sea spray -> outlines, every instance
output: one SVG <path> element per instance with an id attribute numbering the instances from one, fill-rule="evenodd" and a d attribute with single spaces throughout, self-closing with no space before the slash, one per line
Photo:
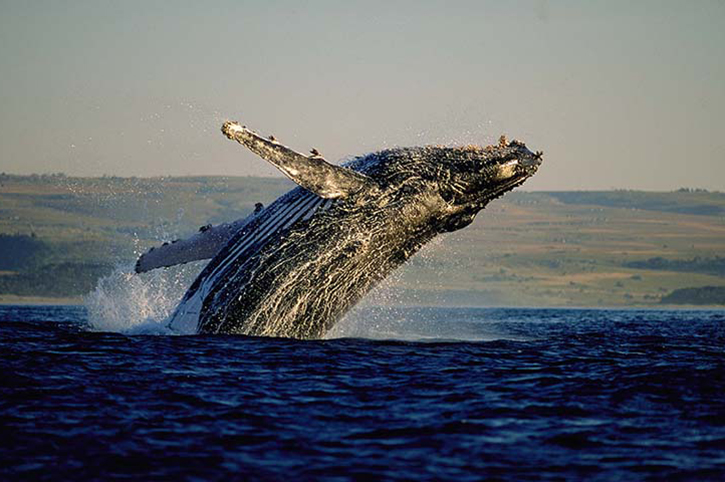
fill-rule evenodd
<path id="1" fill-rule="evenodd" d="M 505 328 L 494 318 L 488 321 L 486 309 L 386 306 L 368 306 L 358 306 L 346 315 L 344 320 L 327 333 L 325 338 L 329 340 L 340 338 L 360 338 L 376 340 L 391 340 L 417 342 L 484 342 L 498 340 L 509 340 L 526 341 L 525 337 Z"/>
<path id="2" fill-rule="evenodd" d="M 92 330 L 117 332 L 129 334 L 189 334 L 167 329 L 167 321 L 186 290 L 206 262 L 197 262 L 177 267 L 155 271 L 142 275 L 134 274 L 133 264 L 118 265 L 111 274 L 99 280 L 95 289 L 85 297 L 85 305 L 88 312 L 89 325 Z"/>
<path id="3" fill-rule="evenodd" d="M 443 289 L 443 277 L 436 283 L 421 286 L 419 279 L 409 273 L 415 273 L 416 268 L 409 264 L 397 269 L 377 286 L 337 324 L 325 335 L 325 339 L 346 338 L 390 339 L 416 341 L 447 339 L 470 339 L 471 335 L 458 328 L 455 323 L 439 324 L 431 326 L 431 321 L 422 306 L 441 303 L 440 297 L 431 294 Z M 436 238 L 422 248 L 415 257 L 418 268 L 423 267 L 430 270 L 440 271 L 439 259 L 449 253 L 444 247 L 444 239 L 448 236 L 444 235 Z M 427 297 L 422 299 L 420 288 L 425 288 Z"/>
<path id="4" fill-rule="evenodd" d="M 524 338 L 501 328 L 495 319 L 487 320 L 485 315 L 470 316 L 469 310 L 435 307 L 446 302 L 445 287 L 449 282 L 448 274 L 442 270 L 442 266 L 449 266 L 459 262 L 461 254 L 451 248 L 451 243 L 446 240 L 452 235 L 444 235 L 437 238 L 421 249 L 415 258 L 416 263 L 402 266 L 375 288 L 337 324 L 325 335 L 325 339 L 350 338 L 360 338 L 380 340 L 397 340 L 421 342 L 475 342 L 499 340 L 523 340 Z M 423 284 L 418 276 L 421 269 L 437 273 L 439 278 L 427 279 Z"/>

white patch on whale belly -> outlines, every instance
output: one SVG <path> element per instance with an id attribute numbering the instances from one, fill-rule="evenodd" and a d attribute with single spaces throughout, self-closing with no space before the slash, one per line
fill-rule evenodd
<path id="1" fill-rule="evenodd" d="M 202 308 L 204 297 L 200 289 L 193 296 L 179 305 L 176 311 L 173 315 L 169 324 L 170 329 L 181 334 L 196 334 L 200 312 Z"/>
<path id="2" fill-rule="evenodd" d="M 222 262 L 202 281 L 194 294 L 179 305 L 171 318 L 169 326 L 173 331 L 185 334 L 197 333 L 200 314 L 202 310 L 204 301 L 220 276 L 224 276 L 227 269 L 239 258 L 248 258 L 270 239 L 280 229 L 288 229 L 301 219 L 306 219 L 312 216 L 318 208 L 324 205 L 326 210 L 335 201 L 322 199 L 311 193 L 306 192 L 301 195 L 288 199 L 283 198 L 281 203 L 276 202 L 269 206 L 265 219 L 250 233 L 239 241 Z"/>

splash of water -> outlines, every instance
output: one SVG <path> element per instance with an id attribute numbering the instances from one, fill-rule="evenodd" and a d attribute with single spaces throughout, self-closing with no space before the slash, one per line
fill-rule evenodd
<path id="1" fill-rule="evenodd" d="M 95 289 L 85 297 L 85 304 L 91 329 L 98 331 L 108 331 L 129 334 L 186 334 L 167 328 L 167 321 L 188 287 L 206 262 L 198 262 L 162 270 L 155 270 L 149 273 L 140 275 L 134 273 L 133 264 L 120 265 L 109 275 L 99 280 Z"/>
<path id="2" fill-rule="evenodd" d="M 420 284 L 414 277 L 411 284 L 404 283 L 405 273 L 412 269 L 409 263 L 399 268 L 369 292 L 363 300 L 349 312 L 323 338 L 330 339 L 351 337 L 358 338 L 415 341 L 466 340 L 475 341 L 486 340 L 490 338 L 466 332 L 459 327 L 454 320 L 446 320 L 446 323 L 434 322 L 430 318 L 430 311 L 420 307 L 440 300 L 421 299 L 418 290 Z M 415 255 L 420 265 L 429 265 L 449 252 L 443 249 L 444 235 L 433 239 Z"/>
<path id="3" fill-rule="evenodd" d="M 488 314 L 476 309 L 453 309 L 426 307 L 363 306 L 357 307 L 326 334 L 325 339 L 348 338 L 361 338 L 379 340 L 392 340 L 422 342 L 479 342 L 499 340 L 510 340 L 525 341 L 523 337 L 517 335 L 502 327 L 493 320 L 488 319 Z"/>

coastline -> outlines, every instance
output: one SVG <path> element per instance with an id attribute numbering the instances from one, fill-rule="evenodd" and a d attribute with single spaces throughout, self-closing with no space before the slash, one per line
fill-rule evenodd
<path id="1" fill-rule="evenodd" d="M 402 308 L 451 308 L 455 307 L 462 308 L 511 308 L 534 309 L 583 309 L 606 310 L 725 310 L 725 305 L 667 304 L 639 304 L 608 306 L 590 306 L 548 305 L 534 306 L 526 305 L 516 306 L 510 305 L 474 306 L 466 304 L 452 305 L 448 303 L 436 304 L 417 304 L 388 305 L 389 307 Z M 80 306 L 84 304 L 84 297 L 63 297 L 21 296 L 4 294 L 0 296 L 0 305 L 51 306 Z M 373 305 L 377 307 L 386 305 Z"/>
<path id="2" fill-rule="evenodd" d="M 83 297 L 63 297 L 59 298 L 36 296 L 21 296 L 4 294 L 0 296 L 0 305 L 30 305 L 41 306 L 45 305 L 50 306 L 66 306 L 83 305 Z"/>

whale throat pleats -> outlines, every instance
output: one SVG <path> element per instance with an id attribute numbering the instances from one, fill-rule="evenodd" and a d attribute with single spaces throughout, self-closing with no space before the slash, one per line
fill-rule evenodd
<path id="1" fill-rule="evenodd" d="M 288 177 L 300 186 L 325 199 L 332 199 L 345 198 L 355 194 L 376 192 L 378 188 L 375 182 L 367 176 L 347 168 L 330 164 L 314 150 L 312 155 L 306 156 L 295 151 L 277 142 L 273 137 L 265 138 L 235 122 L 226 122 L 222 127 L 222 132 L 230 139 L 235 140 L 275 166 Z"/>
<path id="2" fill-rule="evenodd" d="M 152 248 L 137 260 L 135 268 L 136 273 L 143 273 L 161 267 L 169 267 L 190 262 L 214 257 L 238 233 L 242 232 L 234 249 L 229 251 L 230 260 L 248 257 L 271 236 L 281 230 L 291 228 L 296 222 L 310 218 L 319 209 L 326 210 L 337 201 L 323 199 L 313 193 L 297 188 L 282 196 L 266 208 L 262 208 L 246 217 L 233 222 L 216 226 L 203 226 L 198 232 L 186 239 L 181 239 Z"/>

